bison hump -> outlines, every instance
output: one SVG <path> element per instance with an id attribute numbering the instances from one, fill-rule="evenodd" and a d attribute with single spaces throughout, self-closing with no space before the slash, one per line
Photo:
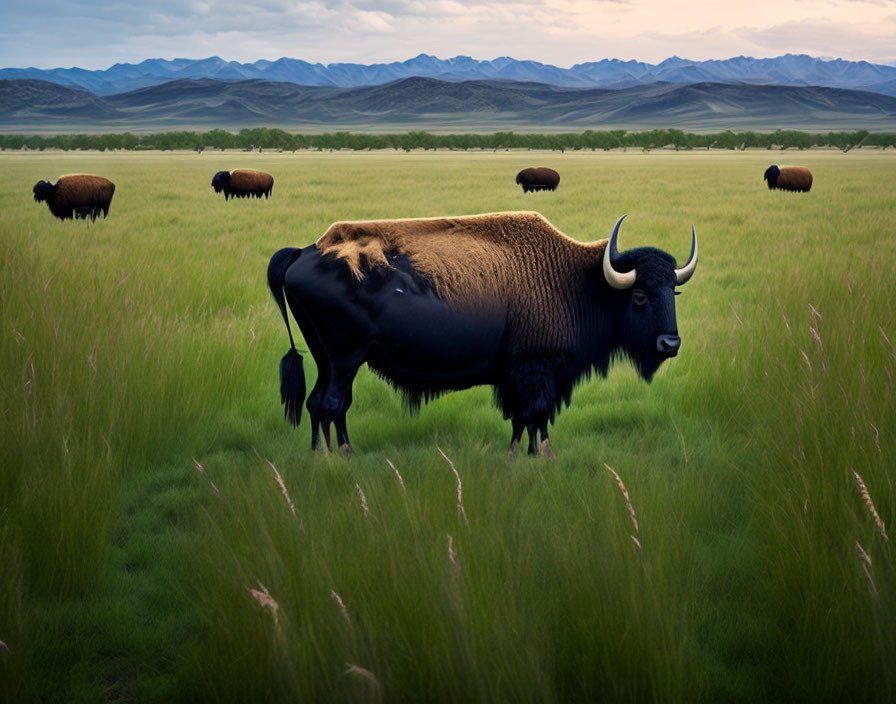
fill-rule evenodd
<path id="1" fill-rule="evenodd" d="M 362 279 L 373 267 L 390 265 L 389 256 L 403 254 L 416 272 L 427 279 L 441 298 L 463 305 L 481 307 L 490 301 L 505 304 L 508 300 L 530 298 L 543 281 L 569 281 L 577 270 L 594 265 L 600 261 L 606 241 L 586 245 L 567 237 L 536 212 L 512 212 L 469 216 L 417 219 L 339 222 L 333 224 L 315 243 L 323 255 L 342 259 L 357 279 Z"/>
<path id="2" fill-rule="evenodd" d="M 434 274 L 430 270 L 463 266 L 473 256 L 489 258 L 503 258 L 515 246 L 528 239 L 530 247 L 534 241 L 565 237 L 538 213 L 495 213 L 485 215 L 392 220 L 352 221 L 336 222 L 318 239 L 316 245 L 323 255 L 332 255 L 345 260 L 355 275 L 362 278 L 365 269 L 388 264 L 387 252 L 395 251 L 405 255 L 424 273 Z"/>

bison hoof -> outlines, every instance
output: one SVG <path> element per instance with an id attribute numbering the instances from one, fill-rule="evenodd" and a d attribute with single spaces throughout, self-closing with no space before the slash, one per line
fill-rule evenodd
<path id="1" fill-rule="evenodd" d="M 553 451 L 551 447 L 549 438 L 544 438 L 541 443 L 541 455 L 546 459 L 553 461 L 557 460 L 557 456 Z"/>
<path id="2" fill-rule="evenodd" d="M 509 456 L 515 456 L 519 449 L 519 444 L 520 446 L 519 440 L 513 440 L 510 446 L 509 451 Z"/>
<path id="3" fill-rule="evenodd" d="M 339 450 L 342 456 L 346 459 L 350 459 L 352 453 L 352 449 L 349 443 L 344 443 L 339 446 Z"/>

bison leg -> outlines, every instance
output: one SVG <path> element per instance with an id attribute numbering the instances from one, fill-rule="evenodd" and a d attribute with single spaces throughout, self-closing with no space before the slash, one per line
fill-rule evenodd
<path id="1" fill-rule="evenodd" d="M 320 428 L 320 433 L 322 436 L 324 441 L 324 445 L 327 451 L 331 450 L 330 433 L 330 423 L 323 420 L 323 412 L 321 411 L 318 416 L 318 424 Z"/>
<path id="2" fill-rule="evenodd" d="M 352 403 L 352 389 L 350 385 L 347 391 L 340 412 L 334 420 L 337 442 L 341 451 L 349 457 L 351 453 L 351 447 L 348 436 L 346 421 L 346 415 Z"/>
<path id="3" fill-rule="evenodd" d="M 548 420 L 545 419 L 537 423 L 528 424 L 527 428 L 529 437 L 528 454 L 534 456 L 539 454 L 546 459 L 551 460 L 558 459 L 552 449 L 548 435 Z M 539 446 L 538 440 L 539 432 L 541 437 L 541 442 Z"/>
<path id="4" fill-rule="evenodd" d="M 527 425 L 527 430 L 529 439 L 528 448 L 528 453 L 530 456 L 534 456 L 538 454 L 537 449 L 537 430 L 536 425 L 531 423 Z"/>
<path id="5" fill-rule="evenodd" d="M 311 449 L 316 452 L 319 448 L 323 398 L 329 382 L 329 360 L 316 360 L 318 369 L 318 377 L 306 403 L 311 427 Z M 329 441 L 328 432 L 325 432 L 326 446 L 329 450 Z"/>
<path id="6" fill-rule="evenodd" d="M 345 417 L 347 410 L 351 403 L 351 389 L 353 381 L 361 363 L 347 362 L 332 365 L 330 382 L 323 400 L 321 421 L 324 425 L 326 436 L 328 433 L 330 424 L 335 422 L 337 431 L 337 439 L 340 443 L 339 448 L 343 455 L 350 457 L 352 450 L 348 438 Z"/>
<path id="7" fill-rule="evenodd" d="M 549 460 L 557 460 L 557 455 L 553 452 L 548 435 L 548 422 L 544 421 L 541 425 L 540 429 L 541 439 L 541 444 L 540 449 L 542 457 Z"/>
<path id="8" fill-rule="evenodd" d="M 547 439 L 547 427 L 556 406 L 557 392 L 551 361 L 547 359 L 529 359 L 512 363 L 506 387 L 501 392 L 503 398 L 507 399 L 512 412 L 514 439 L 518 439 L 525 425 L 529 438 L 528 455 L 537 455 L 540 448 L 549 459 L 554 457 Z M 538 439 L 539 430 L 541 434 L 542 442 L 539 448 Z"/>

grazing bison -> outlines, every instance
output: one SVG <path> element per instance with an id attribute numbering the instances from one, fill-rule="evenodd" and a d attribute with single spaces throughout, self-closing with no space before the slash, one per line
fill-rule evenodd
<path id="1" fill-rule="evenodd" d="M 411 411 L 443 392 L 484 384 L 493 386 L 497 405 L 512 422 L 511 454 L 517 450 L 524 428 L 529 432 L 529 454 L 536 454 L 537 433 L 541 432 L 541 453 L 553 459 L 547 430 L 578 381 L 595 371 L 605 377 L 612 359 L 628 358 L 648 382 L 665 359 L 676 355 L 680 347 L 673 290 L 693 276 L 697 261 L 697 238 L 693 225 L 691 257 L 681 269 L 666 252 L 648 247 L 617 253 L 620 217 L 609 238 L 585 245 L 561 233 L 537 212 L 489 214 L 465 217 L 334 223 L 313 246 L 279 249 L 268 265 L 268 283 L 286 324 L 292 346 L 280 362 L 281 398 L 288 421 L 298 426 L 305 390 L 301 359 L 294 345 L 286 308 L 288 303 L 318 368 L 318 378 L 306 405 L 311 419 L 312 449 L 318 448 L 320 428 L 329 447 L 329 426 L 334 423 L 341 451 L 351 454 L 345 418 L 352 401 L 352 381 L 363 362 L 405 395 Z"/>
<path id="2" fill-rule="evenodd" d="M 810 170 L 805 167 L 792 166 L 780 168 L 776 165 L 772 165 L 765 171 L 764 178 L 768 183 L 769 190 L 776 189 L 791 191 L 808 192 L 811 188 L 813 179 Z"/>
<path id="3" fill-rule="evenodd" d="M 216 193 L 224 192 L 226 201 L 229 197 L 239 198 L 248 197 L 267 198 L 271 195 L 274 179 L 269 173 L 247 169 L 237 169 L 231 172 L 221 171 L 215 174 L 211 184 Z"/>
<path id="4" fill-rule="evenodd" d="M 54 185 L 44 179 L 37 182 L 33 188 L 34 201 L 39 202 L 46 201 L 52 214 L 61 220 L 78 218 L 83 219 L 90 217 L 92 222 L 102 213 L 103 217 L 107 217 L 115 188 L 114 183 L 103 177 L 90 174 L 70 174 L 61 176 Z"/>
<path id="5" fill-rule="evenodd" d="M 544 167 L 530 167 L 519 172 L 516 177 L 516 183 L 522 186 L 523 192 L 545 190 L 555 191 L 560 181 L 560 176 L 555 170 Z"/>

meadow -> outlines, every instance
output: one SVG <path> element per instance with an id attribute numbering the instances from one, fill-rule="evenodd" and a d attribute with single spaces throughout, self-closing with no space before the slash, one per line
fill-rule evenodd
<path id="1" fill-rule="evenodd" d="M 8 702 L 434 701 L 884 702 L 896 700 L 896 557 L 887 532 L 896 514 L 896 398 L 895 393 L 896 154 L 888 151 L 745 152 L 405 152 L 0 153 L 0 657 L 0 691 Z M 696 224 L 701 262 L 676 304 L 683 349 L 646 385 L 624 364 L 579 386 L 550 433 L 559 460 L 507 456 L 510 432 L 485 387 L 447 394 L 411 417 L 394 391 L 363 367 L 348 420 L 355 456 L 310 452 L 307 413 L 297 431 L 286 425 L 279 401 L 278 363 L 289 341 L 265 282 L 266 262 L 279 247 L 310 244 L 335 220 L 468 214 L 534 209 L 582 242 L 603 238 L 625 212 L 619 247 L 658 246 L 684 262 Z M 105 175 L 118 185 L 108 219 L 59 223 L 30 193 L 35 181 L 81 170 Z M 209 185 L 216 170 L 262 168 L 276 177 L 272 199 L 225 202 Z M 769 192 L 761 176 L 770 163 L 809 165 L 816 181 L 809 194 Z M 523 195 L 513 176 L 530 164 L 555 167 L 563 177 L 557 192 Z M 308 388 L 316 373 L 310 354 L 304 359 Z"/>

